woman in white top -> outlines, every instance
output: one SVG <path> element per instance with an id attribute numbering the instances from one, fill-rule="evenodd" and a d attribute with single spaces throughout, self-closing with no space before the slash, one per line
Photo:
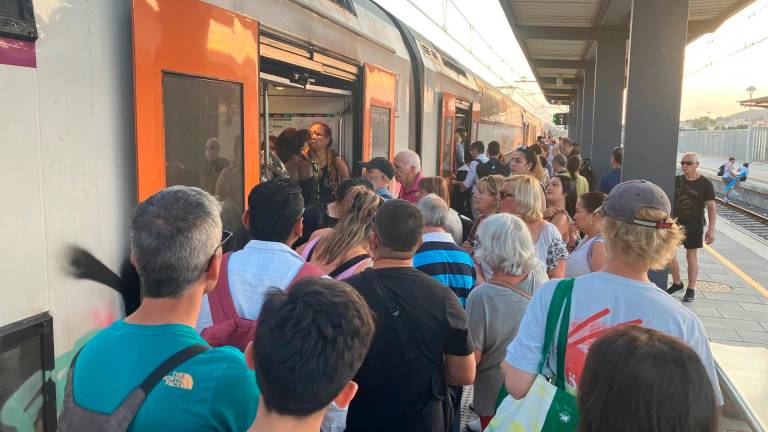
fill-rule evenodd
<path id="1" fill-rule="evenodd" d="M 507 213 L 488 216 L 478 230 L 478 247 L 475 252 L 475 256 L 485 268 L 492 270 L 492 275 L 488 281 L 472 289 L 467 300 L 466 310 L 469 329 L 474 349 L 477 370 L 474 386 L 474 410 L 480 415 L 481 425 L 484 429 L 494 415 L 496 398 L 503 383 L 503 376 L 499 367 L 505 356 L 507 346 L 515 336 L 530 297 L 548 278 L 542 264 L 536 257 L 531 237 L 524 222 L 517 217 Z"/>
<path id="2" fill-rule="evenodd" d="M 534 246 L 537 256 L 547 268 L 547 272 L 550 279 L 561 278 L 565 276 L 566 262 L 568 255 L 567 246 L 557 228 L 552 224 L 543 219 L 544 195 L 539 181 L 534 177 L 525 175 L 521 176 L 515 175 L 505 180 L 503 187 L 500 193 L 499 211 L 509 213 L 519 217 L 524 221 L 534 242 Z"/>
<path id="3" fill-rule="evenodd" d="M 576 205 L 576 211 L 574 217 L 574 223 L 576 230 L 582 232 L 585 236 L 574 250 L 569 255 L 566 268 L 566 277 L 571 278 L 576 277 L 599 270 L 603 267 L 606 257 L 605 245 L 602 236 L 602 214 L 597 210 L 602 206 L 607 195 L 601 192 L 589 192 L 582 195 Z"/>

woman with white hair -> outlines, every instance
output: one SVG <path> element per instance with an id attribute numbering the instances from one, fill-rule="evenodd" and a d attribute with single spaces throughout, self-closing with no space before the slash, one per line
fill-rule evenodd
<path id="1" fill-rule="evenodd" d="M 494 414 L 496 399 L 504 380 L 499 366 L 504 358 L 507 346 L 515 336 L 520 322 L 533 292 L 548 279 L 544 266 L 537 258 L 529 231 L 522 219 L 507 213 L 488 216 L 479 228 L 478 239 L 479 246 L 475 251 L 475 257 L 483 267 L 492 271 L 492 278 L 471 290 L 467 302 L 466 310 L 477 366 L 477 371 L 474 386 L 474 409 L 480 416 L 482 429 L 487 426 Z"/>

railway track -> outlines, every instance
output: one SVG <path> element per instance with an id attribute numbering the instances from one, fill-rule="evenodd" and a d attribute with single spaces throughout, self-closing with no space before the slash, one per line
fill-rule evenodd
<path id="1" fill-rule="evenodd" d="M 768 216 L 759 213 L 744 207 L 731 203 L 725 203 L 721 198 L 717 197 L 716 200 L 718 215 L 724 217 L 738 226 L 745 229 L 751 233 L 768 241 Z"/>

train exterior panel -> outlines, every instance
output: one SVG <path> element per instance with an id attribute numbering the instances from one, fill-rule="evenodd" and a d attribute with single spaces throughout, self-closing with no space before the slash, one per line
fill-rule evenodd
<path id="1" fill-rule="evenodd" d="M 38 37 L 35 41 L 12 37 L 0 37 L 0 117 L 6 145 L 0 176 L 7 198 L 2 215 L 2 237 L 10 250 L 3 261 L 0 312 L 0 425 L 21 430 L 54 430 L 57 401 L 61 398 L 66 372 L 73 355 L 95 332 L 126 314 L 118 284 L 115 289 L 70 273 L 71 245 L 79 245 L 117 274 L 128 258 L 128 224 L 146 168 L 136 156 L 142 145 L 162 155 L 167 133 L 158 140 L 136 141 L 145 117 L 163 113 L 135 112 L 134 36 L 153 30 L 156 37 L 175 37 L 159 28 L 132 28 L 132 2 L 24 0 L 33 8 Z M 499 114 L 523 109 L 456 63 L 452 69 L 443 63 L 432 64 L 420 46 L 417 60 L 403 35 L 408 30 L 370 1 L 297 0 L 267 1 L 208 0 L 205 4 L 259 23 L 259 123 L 238 124 L 231 119 L 249 108 L 238 105 L 237 98 L 221 99 L 204 118 L 211 128 L 221 131 L 222 155 L 234 156 L 239 131 L 254 130 L 242 148 L 250 152 L 245 163 L 260 164 L 264 160 L 267 136 L 289 124 L 328 115 L 337 137 L 337 146 L 354 171 L 365 156 L 390 155 L 407 148 L 420 150 L 426 175 L 439 174 L 441 144 L 451 145 L 453 122 L 445 133 L 443 95 L 452 95 L 474 137 L 517 145 L 522 139 L 522 122 Z M 195 139 L 195 124 L 179 134 L 195 142 L 181 153 L 202 154 L 205 140 Z M 143 6 L 161 8 L 166 0 L 133 0 Z M 10 48 L 25 59 L 20 64 L 6 61 Z M 219 47 L 229 56 L 237 56 L 237 46 Z M 294 79 L 294 72 L 316 80 L 307 83 Z M 201 0 L 171 0 L 195 5 Z M 165 111 L 181 104 L 166 102 Z M 423 77 L 413 75 L 421 69 Z"/>

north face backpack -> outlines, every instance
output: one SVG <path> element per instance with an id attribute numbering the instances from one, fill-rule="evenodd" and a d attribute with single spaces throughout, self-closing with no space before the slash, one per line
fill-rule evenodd
<path id="1" fill-rule="evenodd" d="M 122 432 L 127 431 L 146 398 L 159 381 L 174 369 L 193 357 L 211 348 L 202 344 L 195 344 L 181 350 L 169 357 L 158 366 L 135 388 L 127 395 L 112 414 L 103 414 L 80 407 L 75 401 L 72 391 L 75 365 L 80 352 L 75 355 L 68 372 L 62 409 L 58 419 L 58 431 L 65 432 L 97 431 L 112 432 Z"/>
<path id="2" fill-rule="evenodd" d="M 479 163 L 477 167 L 477 174 L 478 178 L 483 178 L 489 175 L 497 175 L 508 176 L 511 172 L 509 167 L 496 158 L 490 158 L 487 162 Z"/>
<path id="3" fill-rule="evenodd" d="M 235 346 L 243 352 L 248 344 L 254 339 L 257 321 L 245 318 L 239 316 L 234 305 L 228 281 L 228 263 L 231 253 L 227 253 L 222 258 L 219 278 L 213 291 L 208 294 L 208 298 L 213 324 L 202 331 L 200 336 L 213 347 L 226 346 Z M 287 288 L 288 289 L 300 280 L 306 277 L 314 277 L 325 276 L 325 272 L 314 264 L 304 263 Z"/>

